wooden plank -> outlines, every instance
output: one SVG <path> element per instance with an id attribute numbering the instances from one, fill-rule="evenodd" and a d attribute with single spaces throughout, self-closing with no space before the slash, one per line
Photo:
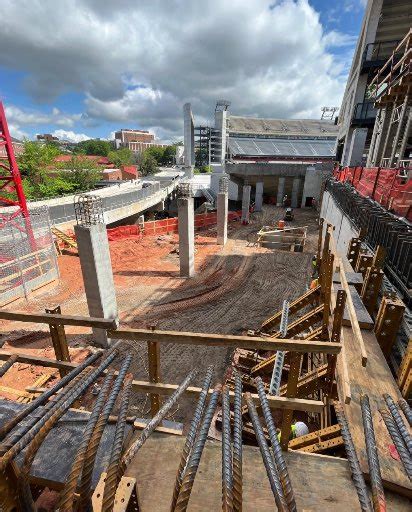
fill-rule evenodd
<path id="1" fill-rule="evenodd" d="M 324 441 L 322 441 L 313 445 L 305 447 L 299 450 L 306 453 L 321 453 L 326 451 L 332 448 L 335 448 L 340 446 L 344 446 L 344 444 L 342 436 L 337 436 L 339 437 L 334 438 Z"/>
<path id="2" fill-rule="evenodd" d="M 20 312 L 15 312 L 0 310 L 0 319 L 14 321 L 38 323 L 58 325 L 67 325 L 106 329 L 115 329 L 118 325 L 118 319 L 105 319 L 90 317 L 75 316 L 51 314 L 36 314 Z"/>
<path id="3" fill-rule="evenodd" d="M 359 511 L 360 507 L 355 488 L 353 484 L 347 460 L 329 456 L 309 454 L 296 451 L 290 451 L 284 454 L 296 500 L 297 510 L 302 511 L 320 512 L 329 511 L 338 512 Z M 154 434 L 146 442 L 126 470 L 126 475 L 137 479 L 142 512 L 170 512 L 170 504 L 180 458 L 185 440 L 177 437 L 170 437 Z M 189 502 L 188 512 L 221 511 L 221 442 L 208 440 L 205 446 Z M 248 512 L 266 512 L 276 510 L 275 502 L 259 450 L 256 446 L 243 446 L 243 511 Z M 399 512 L 410 512 L 410 505 L 407 500 L 388 494 L 388 510 Z"/>
<path id="4" fill-rule="evenodd" d="M 353 393 L 351 403 L 343 405 L 362 471 L 367 475 L 369 471 L 365 447 L 364 434 L 360 404 L 360 397 L 361 393 L 368 395 L 371 403 L 373 421 L 382 476 L 385 487 L 412 498 L 412 485 L 405 473 L 401 462 L 392 457 L 388 447 L 393 444 L 378 411 L 378 406 L 383 403 L 382 394 L 387 393 L 396 401 L 401 398 L 400 392 L 373 332 L 364 330 L 362 334 L 369 357 L 367 367 L 362 367 L 360 348 L 351 329 L 347 327 L 343 327 L 345 349 L 350 381 L 357 391 Z M 339 400 L 343 402 L 345 394 L 342 389 L 341 378 L 337 380 Z M 341 377 L 339 365 L 337 369 L 338 376 Z"/>
<path id="5" fill-rule="evenodd" d="M 363 283 L 363 277 L 361 273 L 353 272 L 346 272 L 346 276 L 348 284 L 351 285 L 362 285 Z M 333 275 L 333 282 L 336 283 L 340 284 L 341 282 L 340 273 L 336 271 Z"/>
<path id="6" fill-rule="evenodd" d="M 355 336 L 357 342 L 360 348 L 361 355 L 362 367 L 367 365 L 368 358 L 365 346 L 359 324 L 357 319 L 356 312 L 352 299 L 351 291 L 347 282 L 346 275 L 344 270 L 342 264 L 339 264 L 340 270 L 341 281 L 343 288 L 346 292 L 346 305 L 348 309 L 353 332 Z"/>
<path id="7" fill-rule="evenodd" d="M 124 339 L 140 341 L 157 341 L 163 343 L 171 343 L 192 345 L 225 346 L 233 348 L 240 348 L 256 350 L 270 350 L 274 351 L 278 350 L 300 352 L 308 352 L 338 354 L 340 351 L 340 344 L 328 342 L 283 339 L 275 339 L 263 337 L 238 336 L 228 335 L 187 332 L 152 330 L 142 329 L 120 329 L 115 331 L 111 330 L 108 331 L 108 336 L 113 339 Z"/>
<path id="8" fill-rule="evenodd" d="M 148 349 L 149 371 L 149 378 L 150 382 L 154 383 L 158 383 L 161 379 L 160 374 L 160 344 L 157 342 L 147 342 Z M 151 408 L 151 415 L 152 417 L 156 415 L 160 408 L 160 398 L 159 394 L 150 394 Z"/>
<path id="9" fill-rule="evenodd" d="M 269 397 L 268 398 L 270 406 L 273 408 L 286 409 L 290 408 L 296 410 L 311 412 L 321 412 L 324 406 L 323 402 L 317 400 L 295 399 L 289 399 L 285 397 Z M 175 384 L 153 383 L 145 381 L 133 380 L 133 390 L 148 393 L 157 393 L 161 395 L 171 395 L 179 386 Z M 41 357 L 22 354 L 18 354 L 18 362 L 47 367 L 72 369 L 79 365 L 72 363 L 58 361 Z M 186 391 L 189 395 L 196 396 L 200 393 L 201 387 L 188 387 Z M 13 353 L 0 348 L 0 360 L 7 360 Z M 253 399 L 258 401 L 258 395 L 252 394 Z M 231 399 L 233 399 L 234 393 L 230 392 Z M 36 391 L 42 391 L 40 388 Z"/>
<path id="10" fill-rule="evenodd" d="M 62 361 L 71 361 L 70 357 L 64 325 L 61 324 L 57 325 L 49 324 L 49 328 L 54 349 L 55 353 L 56 359 Z M 44 311 L 48 314 L 57 314 L 61 315 L 61 307 L 57 306 L 56 308 L 52 309 L 47 309 Z M 60 369 L 60 376 L 63 377 L 68 374 L 68 370 Z"/>
<path id="11" fill-rule="evenodd" d="M 302 356 L 301 354 L 291 353 L 290 356 L 290 368 L 288 376 L 286 395 L 288 398 L 292 398 L 296 396 Z M 291 429 L 291 425 L 293 416 L 293 410 L 287 410 L 283 412 L 283 417 L 281 431 L 281 438 L 280 442 L 282 450 L 287 451 L 288 447 L 290 433 Z"/>
<path id="12" fill-rule="evenodd" d="M 354 286 L 350 285 L 348 287 L 358 322 L 359 327 L 362 329 L 373 329 L 374 323 L 363 302 L 359 294 Z M 347 326 L 351 326 L 351 319 L 348 307 L 345 307 L 343 318 L 343 325 Z M 336 286 L 337 290 L 344 288 L 338 284 Z"/>
<path id="13" fill-rule="evenodd" d="M 289 448 L 294 450 L 299 449 L 299 450 L 306 446 L 312 445 L 330 438 L 334 438 L 340 436 L 341 430 L 340 425 L 337 424 L 321 429 L 300 437 L 294 439 L 289 442 Z"/>

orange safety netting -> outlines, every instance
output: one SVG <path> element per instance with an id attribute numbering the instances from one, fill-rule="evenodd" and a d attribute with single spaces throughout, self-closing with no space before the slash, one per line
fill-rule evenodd
<path id="1" fill-rule="evenodd" d="M 406 218 L 412 222 L 412 180 L 409 180 L 399 173 L 399 169 L 387 168 L 346 167 L 342 169 L 336 168 L 333 176 L 341 182 L 348 182 L 357 190 L 359 194 L 365 197 L 369 197 L 379 203 L 384 207 L 398 215 Z"/>

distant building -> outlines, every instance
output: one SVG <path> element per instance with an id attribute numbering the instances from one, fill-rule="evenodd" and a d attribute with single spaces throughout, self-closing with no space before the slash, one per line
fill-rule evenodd
<path id="1" fill-rule="evenodd" d="M 115 143 L 116 149 L 120 148 L 125 147 L 129 149 L 135 153 L 140 153 L 147 149 L 151 147 L 163 147 L 168 145 L 160 141 L 155 140 L 155 136 L 149 132 L 144 130 L 128 129 L 121 129 L 115 133 Z"/>
<path id="2" fill-rule="evenodd" d="M 37 134 L 37 137 L 36 135 L 37 140 L 46 142 L 59 141 L 59 138 L 50 134 Z"/>
<path id="3" fill-rule="evenodd" d="M 24 147 L 23 142 L 13 137 L 11 137 L 13 147 L 15 155 L 16 156 L 20 155 L 23 151 Z M 6 159 L 7 157 L 6 149 L 4 145 L 0 145 L 0 159 Z"/>

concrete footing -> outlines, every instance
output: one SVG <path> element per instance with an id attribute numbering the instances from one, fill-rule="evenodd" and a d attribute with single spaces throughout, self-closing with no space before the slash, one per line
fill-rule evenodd
<path id="1" fill-rule="evenodd" d="M 80 260 L 87 302 L 90 316 L 100 318 L 118 318 L 118 312 L 109 247 L 106 228 L 105 224 L 98 224 L 87 227 L 78 225 L 74 227 Z M 93 329 L 93 338 L 96 344 L 103 347 L 108 347 L 108 340 L 106 331 L 102 329 Z"/>
<path id="2" fill-rule="evenodd" d="M 263 199 L 263 186 L 264 186 L 263 182 L 258 182 L 256 183 L 255 194 L 255 211 L 258 212 L 262 211 Z"/>
<path id="3" fill-rule="evenodd" d="M 242 204 L 242 214 L 241 221 L 244 225 L 249 223 L 250 215 L 250 202 L 251 186 L 249 185 L 244 185 L 243 187 Z"/>
<path id="4" fill-rule="evenodd" d="M 178 221 L 179 243 L 180 277 L 193 277 L 195 273 L 194 262 L 194 199 L 191 197 L 180 197 L 178 200 Z"/>

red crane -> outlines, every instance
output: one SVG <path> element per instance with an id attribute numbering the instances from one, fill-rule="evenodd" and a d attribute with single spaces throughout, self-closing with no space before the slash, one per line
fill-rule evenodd
<path id="1" fill-rule="evenodd" d="M 18 209 L 9 214 L 0 213 L 0 227 L 6 222 L 11 220 L 21 214 L 28 220 L 29 216 L 26 199 L 19 170 L 15 156 L 2 101 L 0 103 L 0 150 L 4 147 L 6 151 L 7 159 L 0 158 L 0 204 L 11 206 L 17 206 Z M 16 199 L 11 199 L 3 195 L 5 190 L 15 193 Z"/>

